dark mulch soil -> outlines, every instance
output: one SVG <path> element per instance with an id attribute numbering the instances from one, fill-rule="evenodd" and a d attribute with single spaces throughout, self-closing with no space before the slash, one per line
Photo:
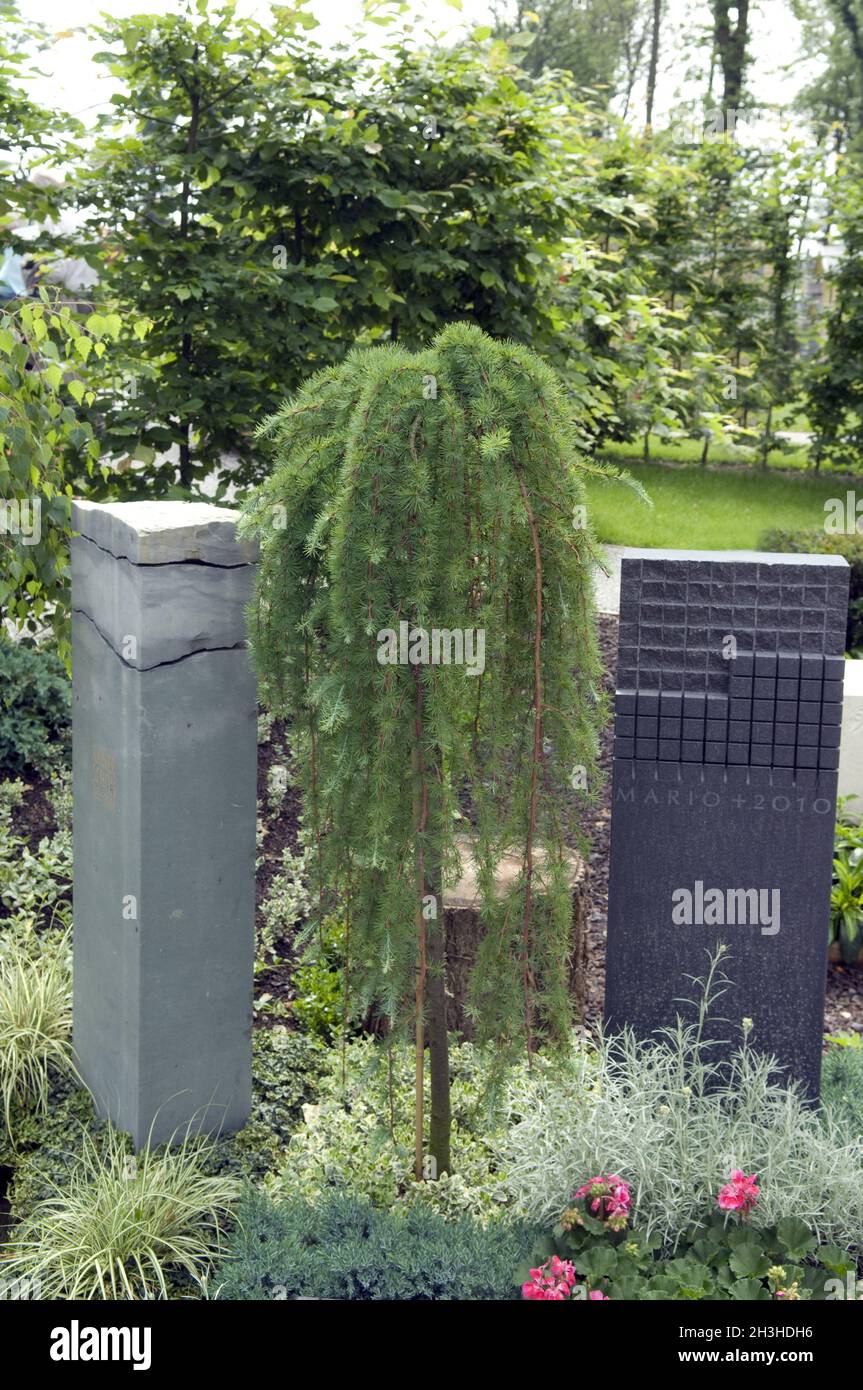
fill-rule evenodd
<path id="1" fill-rule="evenodd" d="M 863 1033 L 863 965 L 847 966 L 832 962 L 828 968 L 827 991 L 825 1009 L 825 1031 L 829 1033 Z"/>
<path id="2" fill-rule="evenodd" d="M 48 798 L 50 780 L 40 773 L 31 770 L 21 776 L 21 780 L 25 782 L 27 789 L 22 803 L 14 812 L 15 833 L 26 840 L 31 851 L 35 852 L 41 839 L 53 833 L 56 829 L 54 814 Z"/>
<path id="3" fill-rule="evenodd" d="M 601 763 L 606 778 L 601 799 L 594 810 L 589 829 L 591 840 L 590 867 L 591 873 L 588 954 L 588 1002 L 585 1022 L 593 1025 L 601 1018 L 604 988 L 604 970 L 607 923 L 607 888 L 610 841 L 610 773 L 613 739 L 610 724 L 602 734 Z M 825 1018 L 825 1032 L 863 1033 L 863 967 L 831 963 L 828 970 Z M 602 614 L 599 618 L 599 635 L 605 673 L 605 689 L 611 693 L 614 688 L 613 675 L 616 669 L 617 618 Z"/>

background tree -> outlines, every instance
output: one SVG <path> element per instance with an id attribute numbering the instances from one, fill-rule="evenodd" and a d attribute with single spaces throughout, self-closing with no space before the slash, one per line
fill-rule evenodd
<path id="1" fill-rule="evenodd" d="M 660 38 L 662 14 L 662 0 L 653 0 L 652 6 L 650 52 L 647 79 L 646 111 L 645 122 L 648 129 L 652 128 L 660 47 Z"/>
<path id="2" fill-rule="evenodd" d="M 809 369 L 807 412 L 815 434 L 814 449 L 816 468 L 825 460 L 835 462 L 845 470 L 858 468 L 863 460 L 863 383 L 860 370 L 861 348 L 863 341 L 863 180 L 856 160 L 847 157 L 842 168 L 843 179 L 837 214 L 842 245 L 842 253 L 834 279 L 834 302 L 827 319 L 825 343 Z"/>
<path id="3" fill-rule="evenodd" d="M 429 1042 L 431 1105 L 428 1146 L 435 1176 L 450 1168 L 443 891 L 460 876 L 455 828 L 472 819 L 485 930 L 471 993 L 480 1036 L 533 1049 L 541 1038 L 566 1039 L 571 1010 L 566 979 L 572 912 L 565 851 L 585 795 L 570 788 L 575 766 L 594 789 L 597 721 L 596 654 L 590 599 L 591 537 L 581 525 L 582 468 L 555 375 L 529 349 L 493 341 L 469 324 L 448 326 L 427 350 L 411 355 L 401 347 L 354 351 L 342 366 L 319 373 L 265 428 L 275 451 L 275 470 L 249 505 L 245 524 L 261 541 L 261 562 L 250 633 L 263 696 L 271 708 L 291 717 L 318 859 L 316 871 L 321 898 L 337 889 L 347 902 L 349 971 L 355 999 L 383 1010 L 394 1029 L 414 1031 L 417 1063 L 416 1174 L 424 1174 L 423 1055 Z M 484 671 L 431 662 L 426 636 L 435 629 L 485 632 Z M 504 899 L 494 893 L 495 869 L 504 850 L 516 845 L 523 856 L 522 873 Z M 411 645 L 411 664 L 401 664 L 384 639 L 403 628 Z M 544 850 L 540 912 L 539 846 Z"/>
<path id="4" fill-rule="evenodd" d="M 576 91 L 582 99 L 588 94 L 602 105 L 619 96 L 625 113 L 646 56 L 655 0 L 538 0 L 537 4 L 525 5 L 519 0 L 517 4 L 492 3 L 496 34 L 521 47 L 521 62 L 526 71 L 536 75 L 548 70 L 564 70 L 572 75 Z"/>
<path id="5" fill-rule="evenodd" d="M 556 254 L 571 211 L 570 181 L 561 156 L 564 118 L 558 82 L 519 71 L 504 45 L 489 43 L 487 28 L 462 45 L 424 49 L 397 35 L 379 58 L 360 49 L 335 59 L 298 31 L 301 12 L 280 12 L 274 30 L 236 19 L 232 7 L 212 13 L 117 20 L 101 32 L 112 48 L 110 67 L 123 84 L 79 186 L 78 204 L 91 212 L 87 255 L 98 256 L 109 292 L 153 325 L 135 369 L 135 392 L 99 398 L 93 420 L 114 452 L 133 464 L 112 483 L 127 495 L 189 487 L 232 455 L 226 474 L 241 485 L 258 475 L 253 425 L 316 368 L 340 360 L 351 343 L 389 338 L 417 346 L 454 315 L 471 318 L 491 334 L 511 336 L 562 356 Z"/>
<path id="6" fill-rule="evenodd" d="M 40 221 L 57 209 L 56 189 L 50 184 L 33 182 L 32 175 L 40 167 L 63 159 L 69 134 L 78 129 L 77 123 L 65 114 L 42 107 L 33 101 L 22 83 L 33 71 L 39 49 L 47 40 L 44 27 L 24 20 L 14 0 L 0 0 L 0 229 L 8 229 L 14 220 Z M 42 244 L 50 244 L 50 238 L 44 236 Z"/>
<path id="7" fill-rule="evenodd" d="M 809 210 L 812 186 L 816 171 L 812 150 L 807 152 L 799 141 L 791 141 L 786 151 L 762 155 L 757 204 L 761 245 L 763 249 L 762 275 L 766 276 L 759 350 L 754 369 L 767 401 L 760 448 L 762 468 L 767 468 L 769 450 L 780 442 L 773 433 L 774 414 L 778 406 L 795 399 L 799 392 L 800 363 L 795 315 L 799 285 L 802 247 L 809 230 Z"/>
<path id="8" fill-rule="evenodd" d="M 811 120 L 817 140 L 836 154 L 863 129 L 863 66 L 856 56 L 847 24 L 843 23 L 836 0 L 792 0 L 793 13 L 801 24 L 804 56 L 816 69 L 817 74 L 798 94 L 794 105 Z"/>
<path id="9" fill-rule="evenodd" d="M 98 473 L 99 447 L 92 429 L 83 417 L 121 322 L 113 313 L 77 314 L 58 289 L 43 287 L 32 295 L 0 299 L 0 620 L 33 634 L 53 624 L 60 654 L 68 659 L 68 545 L 72 494 L 87 490 Z M 57 240 L 44 230 L 33 240 L 23 242 L 15 230 L 20 223 L 41 222 L 58 208 L 57 184 L 33 181 L 35 171 L 64 159 L 75 121 L 35 104 L 21 84 L 45 38 L 42 28 L 22 20 L 16 6 L 4 0 L 0 7 L 4 27 L 0 33 L 0 243 L 41 261 L 48 257 Z"/>
<path id="10" fill-rule="evenodd" d="M 84 162 L 77 202 L 89 215 L 89 234 L 81 245 L 125 310 L 144 316 L 152 324 L 145 350 L 129 354 L 134 390 L 119 391 L 113 386 L 97 401 L 95 414 L 109 452 L 149 466 L 173 447 L 177 455 L 149 473 L 147 490 L 166 492 L 177 480 L 184 490 L 229 451 L 248 459 L 253 425 L 279 391 L 279 362 L 271 347 L 274 331 L 313 359 L 310 340 L 321 335 L 302 326 L 300 311 L 314 325 L 322 288 L 313 270 L 293 299 L 281 291 L 270 248 L 249 212 L 265 195 L 277 171 L 279 139 L 272 138 L 272 118 L 296 126 L 314 115 L 308 106 L 301 114 L 282 101 L 276 117 L 270 108 L 280 68 L 287 64 L 293 33 L 308 17 L 279 10 L 272 29 L 235 17 L 232 5 L 210 15 L 204 13 L 154 16 L 144 14 L 112 22 L 97 32 L 108 48 L 99 56 L 121 83 L 93 151 L 79 153 Z M 134 496 L 136 473 L 126 474 L 127 490 Z M 327 285 L 331 265 L 324 261 L 319 279 Z M 265 313 L 273 315 L 264 333 Z"/>
<path id="11" fill-rule="evenodd" d="M 726 114 L 741 107 L 744 91 L 747 64 L 749 60 L 749 0 L 711 0 L 714 23 L 714 53 L 720 65 L 723 79 L 722 109 Z"/>

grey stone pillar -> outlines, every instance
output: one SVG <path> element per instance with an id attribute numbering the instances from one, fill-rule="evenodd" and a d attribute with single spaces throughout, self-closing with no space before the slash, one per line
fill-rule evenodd
<path id="1" fill-rule="evenodd" d="M 724 1050 L 740 1042 L 742 1019 L 752 1019 L 751 1044 L 778 1059 L 784 1079 L 795 1078 L 811 1099 L 819 1094 L 833 837 L 838 773 L 849 569 L 841 557 L 724 552 L 643 551 L 626 554 L 622 567 L 615 731 L 605 1019 L 610 1026 L 629 1024 L 640 1037 L 672 1024 L 694 992 L 689 976 L 704 976 L 708 953 L 724 942 L 733 986 L 718 1002 L 709 1037 Z"/>
<path id="2" fill-rule="evenodd" d="M 256 801 L 256 690 L 245 644 L 244 607 L 250 596 L 256 551 L 235 536 L 236 512 L 206 504 L 178 502 L 76 503 L 73 513 L 72 572 L 73 644 L 74 930 L 74 1042 L 79 1069 L 99 1109 L 138 1144 L 163 1142 L 179 1130 L 232 1131 L 244 1125 L 250 1106 Z"/>

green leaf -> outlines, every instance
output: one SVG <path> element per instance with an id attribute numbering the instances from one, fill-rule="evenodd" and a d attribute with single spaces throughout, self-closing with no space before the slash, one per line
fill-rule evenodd
<path id="1" fill-rule="evenodd" d="M 734 1274 L 741 1278 L 762 1278 L 771 1266 L 771 1260 L 763 1254 L 758 1244 L 754 1242 L 750 1244 L 741 1245 L 730 1254 L 729 1263 Z"/>
<path id="2" fill-rule="evenodd" d="M 771 1301 L 770 1291 L 757 1279 L 748 1278 L 739 1279 L 732 1284 L 729 1291 L 730 1298 L 736 1301 Z"/>
<path id="3" fill-rule="evenodd" d="M 778 1242 L 792 1259 L 802 1259 L 816 1247 L 817 1241 L 804 1222 L 795 1217 L 787 1217 L 779 1222 L 776 1233 Z"/>
<path id="4" fill-rule="evenodd" d="M 603 1278 L 612 1274 L 617 1266 L 618 1260 L 616 1251 L 609 1246 L 597 1245 L 579 1257 L 578 1266 L 578 1272 L 595 1285 Z"/>

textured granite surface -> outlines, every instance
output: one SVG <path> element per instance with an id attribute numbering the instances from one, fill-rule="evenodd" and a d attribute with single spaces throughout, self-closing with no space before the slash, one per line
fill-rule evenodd
<path id="1" fill-rule="evenodd" d="M 643 1037 L 672 1024 L 694 992 L 689 976 L 703 976 L 709 954 L 721 941 L 728 947 L 727 972 L 734 982 L 710 1028 L 710 1036 L 727 1047 L 740 1039 L 742 1018 L 753 1019 L 752 1040 L 814 1096 L 818 1093 L 834 817 L 842 710 L 843 652 L 849 571 L 841 558 L 652 551 L 624 557 L 622 569 L 614 757 L 606 1006 L 610 1026 L 629 1024 Z M 673 915 L 681 894 L 714 894 L 709 911 L 681 924 Z M 775 902 L 775 919 L 759 915 Z"/>

